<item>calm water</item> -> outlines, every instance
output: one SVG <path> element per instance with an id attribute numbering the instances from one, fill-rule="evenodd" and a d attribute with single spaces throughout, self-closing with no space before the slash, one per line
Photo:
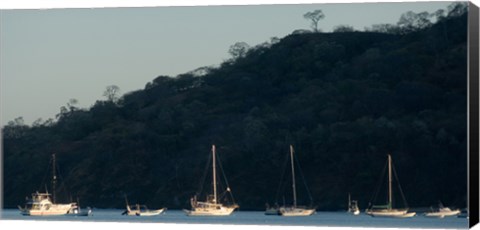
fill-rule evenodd
<path id="1" fill-rule="evenodd" d="M 401 219 L 393 218 L 376 218 L 363 214 L 356 216 L 351 215 L 345 212 L 318 212 L 312 216 L 302 217 L 265 216 L 263 212 L 243 211 L 236 211 L 231 216 L 219 217 L 192 217 L 186 216 L 181 210 L 168 210 L 162 215 L 150 217 L 122 216 L 123 210 L 117 209 L 93 209 L 93 216 L 87 217 L 64 216 L 42 217 L 22 216 L 18 210 L 4 209 L 1 218 L 7 220 L 17 220 L 72 221 L 105 222 L 124 222 L 147 223 L 171 223 L 194 224 L 218 224 L 251 225 L 289 226 L 352 227 L 376 227 L 387 228 L 391 227 L 398 228 L 435 228 L 468 229 L 468 220 L 464 218 L 448 217 L 442 219 L 434 218 L 428 218 L 420 215 L 412 218 Z"/>

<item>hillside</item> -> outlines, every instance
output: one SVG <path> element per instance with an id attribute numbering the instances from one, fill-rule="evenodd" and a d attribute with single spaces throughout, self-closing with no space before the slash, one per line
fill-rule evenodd
<path id="1" fill-rule="evenodd" d="M 370 202 L 385 162 L 387 153 L 391 153 L 406 199 L 411 207 L 428 207 L 440 200 L 446 205 L 466 207 L 467 129 L 466 118 L 467 16 L 463 15 L 445 19 L 430 27 L 405 34 L 391 34 L 375 32 L 349 32 L 292 34 L 273 43 L 262 44 L 249 50 L 245 55 L 222 63 L 219 68 L 209 68 L 201 75 L 194 72 L 173 77 L 161 76 L 146 84 L 145 89 L 126 94 L 118 101 L 99 101 L 88 110 L 71 106 L 61 111 L 56 122 L 32 126 L 10 125 L 3 128 L 4 203 L 7 208 L 24 203 L 25 196 L 48 185 L 48 166 L 51 153 L 56 153 L 61 176 L 58 194 L 60 199 L 80 198 L 82 205 L 106 208 L 123 208 L 125 194 L 131 202 L 139 201 L 151 207 L 188 208 L 190 198 L 199 190 L 209 157 L 211 144 L 215 144 L 234 195 L 242 210 L 262 210 L 266 202 L 281 202 L 278 190 L 290 144 L 294 146 L 306 183 L 319 210 L 346 209 L 347 194 L 358 200 L 362 209 Z M 308 198 L 303 193 L 299 185 L 300 199 Z"/>

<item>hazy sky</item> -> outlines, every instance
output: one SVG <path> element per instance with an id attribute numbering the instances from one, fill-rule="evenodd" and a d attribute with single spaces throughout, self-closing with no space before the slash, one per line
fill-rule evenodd
<path id="1" fill-rule="evenodd" d="M 77 99 L 81 108 L 88 108 L 94 104 L 96 100 L 104 100 L 103 93 L 107 85 L 118 85 L 122 94 L 143 88 L 149 82 L 159 75 L 175 76 L 203 66 L 217 65 L 229 58 L 228 51 L 230 45 L 240 41 L 246 42 L 252 46 L 267 41 L 272 37 L 283 37 L 298 29 L 309 29 L 309 21 L 303 18 L 304 13 L 318 9 L 322 10 L 327 17 L 318 23 L 321 30 L 328 33 L 336 25 L 346 24 L 361 30 L 374 24 L 385 23 L 395 24 L 402 13 L 409 11 L 419 12 L 424 11 L 433 12 L 438 9 L 445 9 L 451 2 L 406 2 L 402 3 L 341 3 L 288 5 L 165 7 L 148 7 L 126 8 L 2 10 L 0 14 L 0 92 L 1 126 L 21 115 L 28 125 L 38 118 L 46 119 L 53 118 L 70 99 Z"/>

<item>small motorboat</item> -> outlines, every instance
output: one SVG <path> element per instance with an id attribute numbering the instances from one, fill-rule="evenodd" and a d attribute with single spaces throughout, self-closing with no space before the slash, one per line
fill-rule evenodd
<path id="1" fill-rule="evenodd" d="M 426 217 L 430 217 L 443 218 L 449 216 L 456 216 L 460 214 L 461 213 L 460 209 L 451 210 L 449 207 L 444 207 L 442 203 L 440 201 L 439 206 L 440 207 L 436 210 L 435 211 L 432 207 L 432 211 L 424 213 L 424 214 Z"/>

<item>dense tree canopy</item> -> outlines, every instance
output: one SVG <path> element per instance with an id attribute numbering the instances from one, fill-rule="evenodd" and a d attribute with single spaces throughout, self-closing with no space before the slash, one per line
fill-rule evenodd
<path id="1" fill-rule="evenodd" d="M 198 191 L 208 158 L 211 144 L 215 144 L 234 195 L 242 210 L 262 210 L 266 202 L 273 203 L 279 188 L 290 143 L 294 146 L 303 175 L 313 197 L 313 202 L 321 210 L 345 209 L 348 192 L 364 208 L 370 201 L 388 153 L 392 155 L 404 193 L 411 207 L 427 207 L 441 200 L 446 205 L 466 207 L 466 149 L 467 133 L 466 112 L 467 16 L 460 9 L 454 8 L 435 24 L 425 24 L 422 18 L 415 18 L 414 29 L 399 34 L 386 31 L 354 32 L 349 29 L 331 33 L 292 34 L 274 42 L 252 47 L 216 68 L 205 67 L 176 77 L 160 76 L 145 85 L 145 89 L 124 94 L 118 101 L 107 95 L 108 100 L 98 101 L 89 109 L 76 108 L 71 102 L 61 112 L 56 121 L 37 122 L 34 126 L 25 125 L 20 118 L 3 127 L 4 174 L 4 199 L 6 207 L 13 207 L 24 202 L 24 197 L 37 190 L 43 190 L 48 181 L 45 177 L 50 155 L 56 153 L 60 171 L 58 200 L 80 197 L 82 204 L 98 207 L 123 207 L 125 194 L 131 202 L 139 201 L 153 207 L 186 208 L 190 197 Z M 299 204 L 310 201 L 299 190 Z"/>

